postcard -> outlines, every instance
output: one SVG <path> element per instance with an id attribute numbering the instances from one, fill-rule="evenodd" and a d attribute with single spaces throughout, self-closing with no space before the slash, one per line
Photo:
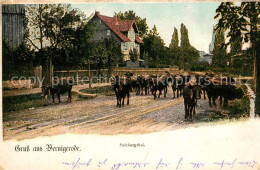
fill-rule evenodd
<path id="1" fill-rule="evenodd" d="M 173 169 L 188 170 L 196 169 L 213 170 L 224 170 L 228 169 L 241 170 L 260 170 L 260 99 L 260 56 L 260 5 L 258 1 L 234 2 L 208 1 L 202 2 L 188 1 L 182 2 L 176 1 L 40 1 L 2 1 L 1 6 L 1 97 L 2 132 L 0 146 L 0 169 L 8 170 L 19 169 L 59 169 L 128 170 L 132 169 L 163 170 Z"/>

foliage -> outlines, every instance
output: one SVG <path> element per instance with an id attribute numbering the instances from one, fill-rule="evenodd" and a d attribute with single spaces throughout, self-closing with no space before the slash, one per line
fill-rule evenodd
<path id="1" fill-rule="evenodd" d="M 93 64 L 94 68 L 97 69 L 108 68 L 108 75 L 106 76 L 110 76 L 111 73 L 113 68 L 117 65 L 122 62 L 123 56 L 122 52 L 121 51 L 121 45 L 114 39 L 104 39 L 103 41 L 97 42 L 94 44 L 93 53 L 91 57 L 91 64 Z"/>
<path id="2" fill-rule="evenodd" d="M 71 67 L 76 63 L 82 63 L 82 60 L 86 57 L 85 49 L 78 46 L 85 46 L 90 44 L 85 42 L 90 40 L 89 34 L 93 34 L 93 32 L 86 22 L 87 20 L 84 14 L 80 11 L 76 9 L 72 9 L 69 4 L 37 4 L 33 5 L 26 5 L 26 14 L 28 25 L 28 31 L 29 35 L 27 39 L 28 43 L 35 49 L 37 50 L 37 59 L 36 65 L 42 65 L 45 73 L 49 72 L 48 67 L 51 62 L 56 67 Z M 84 52 L 84 57 L 81 56 Z M 82 34 L 79 36 L 78 34 Z"/>
<path id="3" fill-rule="evenodd" d="M 184 24 L 182 22 L 180 30 L 181 34 L 181 46 L 180 44 L 181 48 L 189 47 L 190 45 L 188 34 L 188 30 Z"/>
<path id="4" fill-rule="evenodd" d="M 178 62 L 179 66 L 185 70 L 190 70 L 192 65 L 196 64 L 198 62 L 199 54 L 198 50 L 190 44 L 188 34 L 188 30 L 184 24 L 181 24 L 181 31 L 180 29 L 181 35 L 181 42 L 179 55 L 177 61 L 178 59 Z"/>
<path id="5" fill-rule="evenodd" d="M 224 42 L 225 44 L 224 30 L 220 30 L 216 32 L 215 33 L 215 40 L 213 52 L 213 58 L 212 63 L 214 66 L 215 67 L 226 67 L 229 60 L 226 53 L 226 51 L 222 46 Z"/>
<path id="6" fill-rule="evenodd" d="M 3 119 L 4 121 L 8 121 L 8 114 L 10 114 L 14 111 L 16 111 L 26 109 L 35 108 L 39 107 L 46 106 L 46 100 L 43 98 L 41 93 L 37 93 L 35 94 L 22 95 L 14 96 L 9 96 L 3 97 L 3 115 L 4 113 Z M 80 97 L 79 97 L 77 93 L 73 91 L 72 92 L 72 101 L 77 101 L 84 100 Z M 48 98 L 50 99 L 51 97 L 49 94 Z M 67 98 L 67 94 L 63 94 L 66 96 Z M 56 101 L 57 103 L 57 99 L 55 99 Z"/>
<path id="7" fill-rule="evenodd" d="M 135 47 L 132 51 L 132 48 L 129 53 L 130 57 L 130 59 L 132 62 L 136 62 L 139 57 L 139 54 L 137 49 Z"/>
<path id="8" fill-rule="evenodd" d="M 12 80 L 10 79 L 14 76 L 20 76 L 29 77 L 34 75 L 32 63 L 33 53 L 33 51 L 31 51 L 29 46 L 24 42 L 15 50 L 13 51 L 11 48 L 9 43 L 5 40 L 2 41 L 3 45 L 2 47 L 3 53 L 2 51 L 3 65 L 3 80 Z"/>
<path id="9" fill-rule="evenodd" d="M 148 63 L 149 67 L 159 67 L 164 64 L 165 64 L 165 59 L 167 59 L 166 52 L 166 50 L 164 46 L 164 42 L 158 34 L 156 26 L 154 25 L 153 29 L 151 30 L 150 31 L 146 38 L 143 39 L 144 43 L 144 51 L 145 55 L 144 58 Z"/>
<path id="10" fill-rule="evenodd" d="M 38 107 L 43 106 L 45 100 L 44 99 L 41 95 L 40 93 L 38 94 L 23 95 L 17 96 L 13 96 L 3 97 L 3 111 L 4 113 L 7 112 L 18 110 L 31 108 L 34 107 Z"/>
<path id="11" fill-rule="evenodd" d="M 128 10 L 130 11 L 126 11 L 123 13 L 124 12 L 115 13 L 116 16 L 121 20 L 135 20 L 136 23 L 139 31 L 139 36 L 143 38 L 147 35 L 148 31 L 148 27 L 146 22 L 146 18 L 142 19 L 142 18 L 136 15 L 134 11 Z"/>
<path id="12" fill-rule="evenodd" d="M 103 86 L 101 87 L 97 87 L 84 89 L 80 90 L 81 92 L 86 93 L 93 94 L 106 95 L 110 95 L 114 94 L 114 90 L 113 90 L 112 86 Z"/>
<path id="13" fill-rule="evenodd" d="M 172 36 L 171 42 L 169 46 L 170 50 L 171 50 L 175 51 L 173 50 L 178 49 L 179 45 L 178 31 L 174 26 L 174 32 Z"/>
<path id="14" fill-rule="evenodd" d="M 216 29 L 217 30 L 221 29 L 228 30 L 227 37 L 230 40 L 225 44 L 225 48 L 233 42 L 234 43 L 239 37 L 242 42 L 251 42 L 252 54 L 254 58 L 254 66 L 255 70 L 254 74 L 256 79 L 256 103 L 255 101 L 256 109 L 256 114 L 260 115 L 260 77 L 259 60 L 260 52 L 259 48 L 260 42 L 260 28 L 259 30 L 260 18 L 259 20 L 260 9 L 259 2 L 243 2 L 238 6 L 231 2 L 221 3 L 221 4 L 216 11 L 217 15 L 214 17 L 219 19 L 217 24 Z"/>

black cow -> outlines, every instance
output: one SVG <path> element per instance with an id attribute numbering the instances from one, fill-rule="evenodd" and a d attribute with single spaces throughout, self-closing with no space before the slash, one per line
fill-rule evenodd
<path id="1" fill-rule="evenodd" d="M 204 99 L 206 99 L 206 89 L 207 85 L 209 85 L 210 84 L 209 77 L 203 76 L 196 76 L 197 81 L 197 85 L 198 83 L 201 87 L 201 92 L 203 92 Z"/>
<path id="2" fill-rule="evenodd" d="M 117 107 L 121 107 L 121 105 L 124 106 L 124 102 L 126 95 L 127 97 L 127 105 L 129 105 L 129 101 L 131 85 L 131 81 L 130 77 L 125 77 L 115 76 L 114 79 L 114 81 L 112 85 L 113 85 L 113 89 L 114 89 L 117 100 Z"/>
<path id="3" fill-rule="evenodd" d="M 201 87 L 198 85 L 193 85 L 187 84 L 189 85 L 185 85 L 183 89 L 184 104 L 185 110 L 185 120 L 189 119 L 192 120 L 193 113 L 194 114 L 196 114 L 195 108 L 197 103 L 197 99 L 200 99 L 200 94 Z"/>
<path id="4" fill-rule="evenodd" d="M 156 76 L 158 77 L 152 77 L 150 82 L 151 84 L 151 90 L 152 94 L 154 97 L 154 99 L 156 99 L 156 95 L 157 91 L 159 91 L 158 98 L 160 98 L 161 93 L 162 95 L 162 90 L 164 90 L 164 97 L 166 97 L 168 83 L 167 82 L 167 77 L 160 77 Z"/>
<path id="5" fill-rule="evenodd" d="M 243 97 L 244 93 L 242 89 L 235 86 L 229 83 L 223 83 L 223 82 L 218 84 L 216 83 L 211 82 L 210 84 L 206 86 L 206 89 L 209 100 L 209 104 L 211 108 L 212 107 L 211 100 L 212 98 L 213 104 L 216 108 L 216 103 L 215 101 L 219 96 L 220 100 L 220 106 L 222 106 L 222 100 L 224 97 L 224 106 L 227 106 L 228 104 L 228 100 L 239 99 Z"/>
<path id="6" fill-rule="evenodd" d="M 53 103 L 55 103 L 55 93 L 57 96 L 60 104 L 60 95 L 65 93 L 68 92 L 68 102 L 71 102 L 71 92 L 73 84 L 73 80 L 72 78 L 68 78 L 66 79 L 56 79 L 50 84 L 52 85 L 43 85 L 42 88 L 42 92 L 46 100 L 48 94 L 51 94 L 52 96 Z"/>

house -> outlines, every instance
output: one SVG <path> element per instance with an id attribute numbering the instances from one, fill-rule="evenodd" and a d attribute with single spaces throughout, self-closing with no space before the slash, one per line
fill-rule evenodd
<path id="1" fill-rule="evenodd" d="M 143 42 L 139 36 L 138 35 L 138 29 L 137 25 L 134 20 L 120 20 L 116 17 L 118 16 L 111 17 L 105 16 L 100 14 L 100 12 L 96 11 L 94 16 L 92 17 L 91 22 L 94 22 L 96 25 L 96 31 L 94 35 L 94 41 L 101 41 L 106 38 L 110 39 L 111 37 L 120 43 L 121 43 L 121 49 L 124 56 L 123 59 L 125 61 L 129 61 L 130 59 L 129 52 L 135 48 L 138 52 L 140 55 L 140 46 Z"/>
<path id="2" fill-rule="evenodd" d="M 211 64 L 212 63 L 213 55 L 212 54 L 208 54 L 203 51 L 199 51 L 200 56 L 198 61 L 199 63 L 208 62 L 206 63 Z"/>

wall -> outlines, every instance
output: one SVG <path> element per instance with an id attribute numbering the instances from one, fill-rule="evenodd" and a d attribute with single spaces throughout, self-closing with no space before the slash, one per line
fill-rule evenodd
<path id="1" fill-rule="evenodd" d="M 107 30 L 110 30 L 110 34 L 109 38 L 112 38 L 119 42 L 121 42 L 121 41 L 117 35 L 111 30 L 110 29 L 107 25 L 96 16 L 95 15 L 91 21 L 96 23 L 96 31 L 94 35 L 94 41 L 102 41 L 103 39 L 108 37 L 107 34 Z"/>
<path id="2" fill-rule="evenodd" d="M 7 40 L 13 50 L 14 50 L 22 43 L 25 31 L 25 29 L 26 25 L 24 21 L 25 15 L 25 6 L 23 5 L 2 5 L 2 38 Z"/>

